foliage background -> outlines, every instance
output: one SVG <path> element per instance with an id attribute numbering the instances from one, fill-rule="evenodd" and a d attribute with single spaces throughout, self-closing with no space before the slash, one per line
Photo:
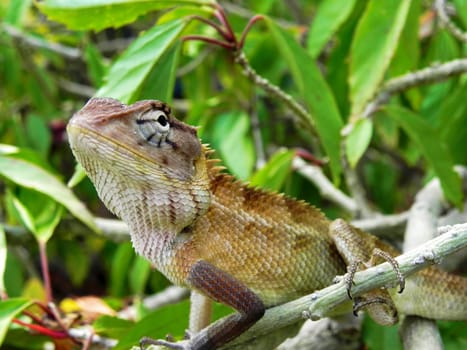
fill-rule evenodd
<path id="1" fill-rule="evenodd" d="M 467 136 L 466 74 L 457 73 L 434 84 L 418 85 L 394 94 L 384 108 L 365 116 L 365 108 L 392 78 L 466 56 L 466 45 L 441 25 L 430 0 L 393 1 L 389 0 L 347 1 L 243 1 L 221 2 L 237 37 L 254 14 L 263 14 L 268 18 L 257 22 L 247 36 L 243 50 L 255 71 L 298 101 L 308 111 L 300 116 L 283 100 L 246 78 L 232 51 L 197 40 L 182 41 L 183 36 L 196 35 L 219 38 L 212 26 L 190 18 L 195 15 L 213 19 L 212 1 L 131 1 L 91 0 L 72 1 L 49 0 L 40 2 L 4 0 L 0 1 L 0 233 L 8 238 L 0 242 L 2 282 L 0 290 L 11 299 L 0 304 L 0 337 L 11 348 L 34 348 L 51 339 L 62 348 L 81 347 L 67 339 L 58 340 L 62 326 L 44 320 L 44 309 L 30 307 L 32 300 L 57 301 L 71 324 L 91 323 L 98 333 L 121 340 L 117 348 L 129 347 L 143 335 L 162 337 L 168 332 L 182 336 L 187 312 L 186 301 L 151 313 L 141 307 L 141 296 L 163 290 L 169 283 L 144 260 L 135 256 L 130 243 L 100 234 L 93 217 L 110 217 L 110 213 L 100 203 L 90 182 L 76 166 L 67 144 L 65 129 L 68 118 L 92 96 L 111 96 L 128 103 L 148 98 L 170 101 L 178 117 L 191 124 L 201 126 L 199 133 L 233 174 L 258 186 L 281 191 L 321 207 L 331 217 L 355 218 L 366 211 L 348 212 L 321 197 L 317 188 L 291 168 L 294 155 L 312 153 L 335 186 L 355 197 L 359 194 L 346 180 L 356 174 L 366 192 L 362 206 L 381 213 L 396 213 L 408 209 L 417 191 L 435 174 L 440 178 L 446 197 L 459 208 L 463 201 L 460 180 L 453 171 L 453 164 L 466 164 L 465 140 Z M 397 340 L 394 329 L 377 331 L 392 334 L 390 338 L 366 332 L 365 340 L 370 348 L 392 347 Z M 451 1 L 454 25 L 465 30 L 467 23 L 467 1 Z M 467 339 L 459 336 L 458 324 L 445 326 L 446 348 L 465 345 Z M 13 317 L 30 324 L 32 315 L 42 319 L 31 320 L 43 328 L 37 330 L 45 336 L 32 336 L 22 327 L 9 325 Z M 116 318 L 114 313 L 131 303 L 138 306 L 137 323 Z M 98 318 L 88 311 L 102 306 L 110 316 Z M 50 270 L 51 289 L 41 270 L 46 264 Z M 93 300 L 71 298 L 89 295 L 98 296 Z M 72 319 L 73 312 L 83 315 L 83 319 Z M 29 318 L 20 310 L 29 309 Z M 351 130 L 342 138 L 341 130 Z M 219 308 L 218 315 L 227 311 Z"/>

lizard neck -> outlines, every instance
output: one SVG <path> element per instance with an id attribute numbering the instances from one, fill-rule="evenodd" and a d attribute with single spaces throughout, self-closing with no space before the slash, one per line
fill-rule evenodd
<path id="1" fill-rule="evenodd" d="M 94 184 L 101 199 L 111 211 L 123 220 L 129 227 L 132 243 L 137 253 L 145 257 L 162 270 L 167 261 L 171 258 L 174 248 L 185 240 L 187 235 L 182 233 L 189 227 L 201 216 L 205 213 L 211 203 L 211 196 L 205 177 L 195 177 L 190 180 L 181 180 L 165 177 L 155 165 L 151 169 L 149 164 L 144 168 L 124 166 L 116 172 L 115 165 L 109 166 L 94 158 L 81 156 L 81 161 Z M 118 156 L 125 155 L 121 151 Z"/>

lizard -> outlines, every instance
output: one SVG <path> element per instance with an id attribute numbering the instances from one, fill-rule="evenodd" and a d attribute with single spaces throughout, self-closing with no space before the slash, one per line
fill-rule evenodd
<path id="1" fill-rule="evenodd" d="M 181 342 L 154 341 L 154 343 L 181 349 L 215 349 L 227 343 L 248 329 L 262 317 L 266 309 L 308 294 L 332 284 L 335 276 L 345 274 L 348 266 L 355 272 L 358 264 L 372 260 L 374 252 L 391 262 L 391 257 L 399 255 L 395 249 L 373 236 L 351 226 L 341 219 L 331 221 L 316 207 L 282 194 L 251 187 L 229 175 L 212 155 L 212 150 L 201 142 L 197 135 L 197 129 L 176 119 L 168 105 L 158 100 L 143 100 L 129 106 L 111 98 L 93 98 L 69 120 L 67 131 L 72 152 L 91 180 L 105 205 L 128 225 L 133 246 L 136 252 L 146 258 L 174 284 L 190 288 L 205 301 L 212 300 L 228 305 L 237 311 L 208 333 L 200 332 Z M 406 278 L 404 294 L 398 295 L 394 288 L 375 291 L 375 296 L 363 299 L 362 304 L 377 322 L 388 325 L 397 322 L 397 312 L 438 319 L 467 320 L 467 279 L 431 267 Z"/>

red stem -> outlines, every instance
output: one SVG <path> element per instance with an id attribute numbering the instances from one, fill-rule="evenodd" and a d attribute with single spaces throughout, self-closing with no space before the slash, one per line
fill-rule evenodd
<path id="1" fill-rule="evenodd" d="M 181 39 L 184 41 L 191 40 L 198 40 L 206 42 L 210 44 L 217 45 L 227 49 L 231 49 L 235 48 L 235 44 L 231 42 L 224 42 L 217 39 L 215 39 L 198 35 L 187 35 L 189 36 L 185 36 Z"/>
<path id="2" fill-rule="evenodd" d="M 219 25 L 212 21 L 203 17 L 195 15 L 190 18 L 198 20 L 214 28 L 222 37 L 228 41 L 230 41 L 230 34 L 223 30 Z"/>
<path id="3" fill-rule="evenodd" d="M 41 241 L 39 241 L 39 246 L 40 260 L 42 271 L 43 276 L 47 302 L 48 303 L 52 301 L 52 292 L 51 288 L 50 275 L 48 266 L 48 262 L 46 250 L 46 243 Z"/>
<path id="4" fill-rule="evenodd" d="M 264 20 L 264 16 L 262 15 L 256 15 L 250 19 L 243 31 L 238 45 L 238 49 L 242 49 L 244 45 L 246 37 L 252 27 L 256 22 L 260 20 Z"/>
<path id="5" fill-rule="evenodd" d="M 220 5 L 216 4 L 216 9 L 217 9 L 214 13 L 215 16 L 226 29 L 227 33 L 228 33 L 229 37 L 228 41 L 232 41 L 237 47 L 237 41 L 235 35 L 229 22 L 228 21 L 224 10 Z"/>
<path id="6" fill-rule="evenodd" d="M 30 318 L 35 322 L 41 324 L 42 322 L 42 320 L 38 317 L 32 313 L 28 311 L 23 311 L 22 313 Z"/>
<path id="7" fill-rule="evenodd" d="M 307 160 L 313 164 L 321 167 L 325 165 L 327 163 L 326 162 L 314 156 L 313 154 L 306 150 L 301 148 L 297 148 L 295 151 L 295 154 L 300 157 Z"/>
<path id="8" fill-rule="evenodd" d="M 28 328 L 37 332 L 51 337 L 57 339 L 64 339 L 70 337 L 67 333 L 59 331 L 52 330 L 48 328 L 38 325 L 34 324 L 30 324 L 14 318 L 13 322 Z"/>

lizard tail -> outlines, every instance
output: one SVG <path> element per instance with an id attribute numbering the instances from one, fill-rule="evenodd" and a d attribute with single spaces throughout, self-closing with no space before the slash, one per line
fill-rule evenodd
<path id="1" fill-rule="evenodd" d="M 467 279 L 462 277 L 447 273 L 434 267 L 430 267 L 419 272 L 407 278 L 405 291 L 401 294 L 395 293 L 392 296 L 397 308 L 401 313 L 409 315 L 416 315 L 428 318 L 450 320 L 467 320 Z"/>

